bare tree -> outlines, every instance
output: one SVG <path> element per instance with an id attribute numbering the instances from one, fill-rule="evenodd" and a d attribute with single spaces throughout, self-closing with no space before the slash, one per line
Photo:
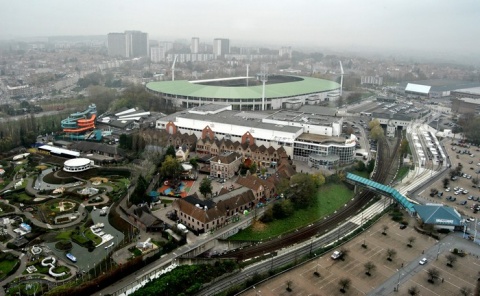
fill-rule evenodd
<path id="1" fill-rule="evenodd" d="M 387 254 L 387 259 L 388 261 L 392 261 L 395 256 L 396 256 L 397 252 L 396 250 L 390 248 L 386 250 Z"/>
<path id="2" fill-rule="evenodd" d="M 408 289 L 408 293 L 409 295 L 414 296 L 418 294 L 419 292 L 419 290 L 417 286 L 413 286 Z"/>
<path id="3" fill-rule="evenodd" d="M 407 246 L 410 247 L 412 247 L 412 243 L 417 239 L 413 236 L 409 236 L 411 237 L 408 237 L 408 242 Z"/>
<path id="4" fill-rule="evenodd" d="M 373 262 L 369 261 L 364 264 L 364 266 L 366 270 L 365 274 L 366 273 L 369 277 L 371 275 L 371 271 L 374 271 L 376 269 L 376 265 Z"/>
<path id="5" fill-rule="evenodd" d="M 470 288 L 466 287 L 462 287 L 460 290 L 460 294 L 463 296 L 468 296 L 472 294 L 472 290 Z"/>
<path id="6" fill-rule="evenodd" d="M 448 261 L 447 266 L 452 267 L 453 267 L 453 264 L 457 261 L 457 257 L 455 255 L 451 254 L 448 254 L 445 256 L 447 260 Z"/>
<path id="7" fill-rule="evenodd" d="M 292 291 L 291 285 L 292 286 L 293 281 L 291 280 L 287 280 L 286 283 L 286 287 L 287 285 L 286 290 L 290 292 Z"/>
<path id="8" fill-rule="evenodd" d="M 437 268 L 433 267 L 427 270 L 427 272 L 428 276 L 430 277 L 429 282 L 434 283 L 434 280 L 440 276 L 440 272 Z"/>
<path id="9" fill-rule="evenodd" d="M 349 288 L 351 283 L 351 279 L 349 278 L 341 278 L 338 283 L 341 288 L 340 289 L 341 292 L 344 293 L 345 293 L 348 288 Z"/>
<path id="10" fill-rule="evenodd" d="M 383 225 L 382 228 L 383 231 L 382 232 L 383 236 L 384 235 L 388 234 L 385 232 L 390 228 L 386 225 Z"/>
<path id="11" fill-rule="evenodd" d="M 343 262 L 345 260 L 349 253 L 349 250 L 347 248 L 343 247 L 340 250 L 340 258 Z"/>

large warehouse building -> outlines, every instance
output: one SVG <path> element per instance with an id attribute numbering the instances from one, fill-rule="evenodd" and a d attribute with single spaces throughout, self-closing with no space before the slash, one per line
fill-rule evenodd
<path id="1" fill-rule="evenodd" d="M 343 122 L 343 118 L 334 116 L 326 116 L 298 111 L 282 110 L 269 114 L 232 110 L 232 106 L 213 104 L 207 104 L 166 116 L 157 120 L 155 128 L 165 130 L 172 135 L 178 132 L 196 136 L 200 141 L 204 141 L 208 138 L 222 140 L 227 140 L 240 145 L 246 145 L 244 149 L 251 147 L 264 147 L 265 151 L 271 147 L 275 149 L 283 148 L 288 156 L 294 159 L 306 162 L 312 167 L 331 169 L 336 166 L 354 162 L 356 138 L 353 134 L 349 139 L 341 135 Z M 243 148 L 235 145 L 231 145 L 237 152 Z M 215 151 L 216 154 L 225 151 Z"/>
<path id="2" fill-rule="evenodd" d="M 296 109 L 304 105 L 317 105 L 324 101 L 335 101 L 340 96 L 340 84 L 332 81 L 308 77 L 280 75 L 268 75 L 264 89 L 262 79 L 253 77 L 237 77 L 205 80 L 189 81 L 185 80 L 156 82 L 151 82 L 146 85 L 147 90 L 158 95 L 171 102 L 174 106 L 186 109 L 211 103 L 232 106 L 232 110 L 242 110 L 246 111 L 259 110 Z"/>

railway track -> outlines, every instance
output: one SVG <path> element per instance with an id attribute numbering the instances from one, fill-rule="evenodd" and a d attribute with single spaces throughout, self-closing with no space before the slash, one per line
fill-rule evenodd
<path id="1" fill-rule="evenodd" d="M 375 196 L 375 193 L 365 190 L 356 196 L 344 207 L 337 211 L 337 213 L 325 219 L 291 233 L 282 236 L 262 243 L 259 243 L 219 256 L 225 258 L 236 258 L 238 262 L 272 252 L 295 244 L 307 240 L 313 236 L 325 233 L 334 228 L 339 224 L 343 222 L 360 210 Z M 377 165 L 373 180 L 380 183 L 385 184 L 390 174 L 392 163 L 391 159 L 395 159 L 398 153 L 401 137 L 397 137 L 397 141 L 392 150 L 385 139 L 379 142 L 379 154 L 377 160 Z"/>

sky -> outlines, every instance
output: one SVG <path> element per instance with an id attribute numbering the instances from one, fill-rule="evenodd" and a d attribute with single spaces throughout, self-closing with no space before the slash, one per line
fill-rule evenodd
<path id="1" fill-rule="evenodd" d="M 458 54 L 476 54 L 480 52 L 480 0 L 474 0 L 310 0 L 176 0 L 35 0 L 0 0 L 0 39 L 12 39 L 20 37 L 71 35 L 105 35 L 110 32 L 122 32 L 126 30 L 138 30 L 149 33 L 149 38 L 155 40 L 191 39 L 198 36 L 201 42 L 212 43 L 213 38 L 229 38 L 231 46 L 267 45 L 303 47 L 362 49 L 414 50 Z"/>

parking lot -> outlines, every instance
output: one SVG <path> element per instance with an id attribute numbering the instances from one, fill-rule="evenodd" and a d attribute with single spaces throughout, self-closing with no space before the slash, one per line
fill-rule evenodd
<path id="1" fill-rule="evenodd" d="M 400 230 L 399 223 L 393 221 L 386 215 L 367 231 L 343 246 L 349 251 L 344 261 L 331 259 L 332 252 L 282 274 L 264 283 L 255 285 L 253 289 L 241 294 L 250 296 L 257 295 L 367 295 L 408 295 L 408 289 L 415 285 L 418 289 L 418 295 L 459 295 L 460 288 L 467 287 L 473 291 L 477 279 L 480 262 L 476 255 L 468 255 L 464 257 L 458 257 L 452 268 L 447 266 L 447 261 L 444 255 L 449 254 L 449 250 L 457 247 L 456 241 L 459 239 L 452 233 L 444 242 L 439 243 L 431 237 L 419 234 L 413 229 L 414 219 L 410 218 L 408 227 Z M 428 282 L 429 277 L 427 270 L 433 267 L 437 268 L 440 274 L 433 284 Z M 341 293 L 339 282 L 341 278 L 349 278 L 351 283 L 345 294 Z M 371 275 L 367 276 L 365 266 L 366 262 L 372 262 L 376 267 L 370 271 Z M 387 249 L 392 249 L 397 252 L 392 261 L 387 260 Z M 410 236 L 415 238 L 411 248 L 407 246 Z M 386 236 L 382 234 L 384 224 L 389 227 Z M 423 258 L 427 258 L 427 262 L 423 266 L 418 262 Z M 471 244 L 473 249 L 477 247 L 469 241 L 461 240 L 465 244 Z M 288 292 L 286 288 L 289 281 L 292 292 Z M 398 284 L 399 292 L 392 291 Z M 365 241 L 367 248 L 361 247 Z M 314 273 L 319 272 L 319 277 Z"/>
<path id="2" fill-rule="evenodd" d="M 458 210 L 460 214 L 474 218 L 480 218 L 480 214 L 474 210 L 474 205 L 480 205 L 480 188 L 473 183 L 479 178 L 480 166 L 480 147 L 472 146 L 468 146 L 463 147 L 456 145 L 459 140 L 448 140 L 443 142 L 447 154 L 451 162 L 452 166 L 445 176 L 436 181 L 429 187 L 419 194 L 424 200 L 434 203 L 441 203 L 445 205 L 453 207 Z M 455 170 L 458 165 L 462 166 L 461 175 L 453 178 L 449 175 L 450 170 Z M 447 177 L 449 183 L 445 189 L 443 181 Z M 432 189 L 439 192 L 432 195 Z"/>

